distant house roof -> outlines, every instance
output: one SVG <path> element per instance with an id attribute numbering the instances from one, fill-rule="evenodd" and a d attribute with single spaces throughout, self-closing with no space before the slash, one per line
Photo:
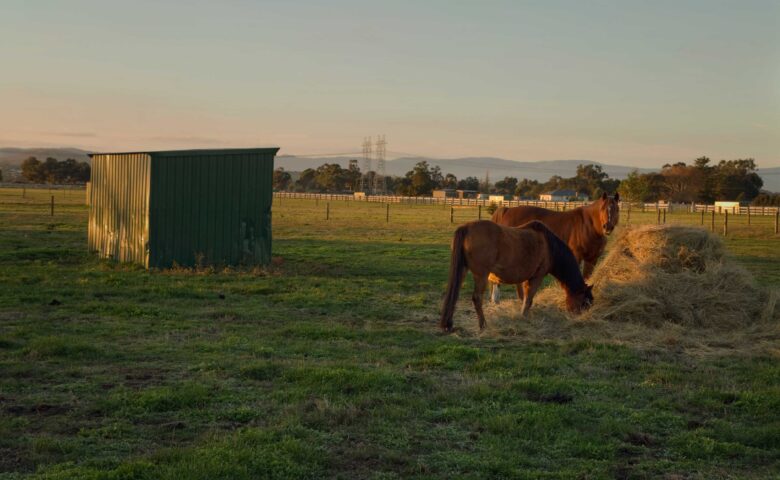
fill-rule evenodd
<path id="1" fill-rule="evenodd" d="M 576 196 L 576 192 L 574 190 L 566 189 L 559 189 L 561 190 L 556 190 L 543 193 L 545 194 L 543 195 L 559 196 L 563 196 L 567 197 Z"/>

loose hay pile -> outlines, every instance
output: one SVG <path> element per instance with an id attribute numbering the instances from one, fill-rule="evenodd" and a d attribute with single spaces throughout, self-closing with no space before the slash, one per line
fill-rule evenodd
<path id="1" fill-rule="evenodd" d="M 534 338 L 594 339 L 647 344 L 652 343 L 698 350 L 759 348 L 777 353 L 780 348 L 780 310 L 777 306 L 778 293 L 759 287 L 749 273 L 730 259 L 720 238 L 702 229 L 678 226 L 646 226 L 626 230 L 612 243 L 590 279 L 594 286 L 595 304 L 587 313 L 575 318 L 564 311 L 564 296 L 558 285 L 539 291 L 528 319 L 519 318 L 517 299 L 508 299 L 486 312 L 493 333 L 519 335 Z M 458 322 L 465 327 L 468 320 L 463 319 Z"/>

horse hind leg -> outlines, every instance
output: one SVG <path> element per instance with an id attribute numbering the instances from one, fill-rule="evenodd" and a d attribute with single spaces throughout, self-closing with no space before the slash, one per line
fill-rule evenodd
<path id="1" fill-rule="evenodd" d="M 473 275 L 475 287 L 472 297 L 472 301 L 478 317 L 480 330 L 484 329 L 486 324 L 482 305 L 484 293 L 488 282 L 486 274 L 485 276 Z"/>
<path id="2" fill-rule="evenodd" d="M 524 293 L 524 285 L 528 282 L 524 282 L 516 285 L 516 289 L 517 297 L 520 302 L 523 302 L 525 296 Z"/>

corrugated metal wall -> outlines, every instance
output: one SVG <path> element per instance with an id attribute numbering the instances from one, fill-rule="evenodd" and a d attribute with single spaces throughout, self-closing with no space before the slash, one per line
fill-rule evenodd
<path id="1" fill-rule="evenodd" d="M 123 262 L 133 262 L 148 266 L 148 255 L 147 244 L 149 236 L 148 213 L 150 177 L 150 155 L 141 153 L 132 154 L 98 154 L 92 156 L 92 164 L 88 237 L 88 244 L 90 251 L 97 251 L 101 257 L 114 259 Z"/>
<path id="2" fill-rule="evenodd" d="M 176 264 L 190 266 L 201 264 L 210 265 L 233 265 L 241 263 L 269 263 L 271 254 L 271 212 L 273 173 L 273 161 L 276 149 L 221 151 L 168 152 L 152 153 L 150 228 L 150 267 L 166 268 Z"/>
<path id="3" fill-rule="evenodd" d="M 271 256 L 271 212 L 274 158 L 278 148 L 262 149 L 203 150 L 93 155 L 89 240 L 90 250 L 99 252 L 101 256 L 125 262 L 141 263 L 147 267 L 167 268 L 176 264 L 184 266 L 205 265 L 233 265 L 243 263 L 269 263 Z"/>

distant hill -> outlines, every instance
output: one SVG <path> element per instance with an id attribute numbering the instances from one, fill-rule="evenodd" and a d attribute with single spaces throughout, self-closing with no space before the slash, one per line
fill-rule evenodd
<path id="1" fill-rule="evenodd" d="M 474 176 L 482 180 L 488 171 L 490 180 L 494 182 L 508 176 L 519 178 L 526 178 L 539 181 L 546 181 L 552 176 L 573 177 L 579 164 L 598 164 L 612 178 L 622 179 L 635 169 L 642 173 L 659 171 L 661 167 L 655 169 L 606 164 L 591 160 L 556 160 L 523 162 L 491 157 L 472 157 L 448 159 L 439 159 L 424 157 L 403 157 L 386 161 L 386 173 L 401 176 L 413 168 L 416 163 L 425 160 L 432 166 L 438 165 L 444 174 L 451 173 L 460 179 L 469 176 Z M 316 168 L 324 163 L 337 163 L 346 168 L 350 160 L 357 157 L 298 157 L 290 155 L 281 155 L 276 158 L 275 165 L 291 172 L 299 172 L 308 168 Z M 764 189 L 771 191 L 780 192 L 780 167 L 759 168 L 759 174 L 764 181 Z M 362 169 L 362 160 L 359 161 Z"/>
<path id="2" fill-rule="evenodd" d="M 401 176 L 413 168 L 416 163 L 425 160 L 432 166 L 438 165 L 444 174 L 451 173 L 460 179 L 469 176 L 474 176 L 483 180 L 487 171 L 492 182 L 502 179 L 506 176 L 544 181 L 555 175 L 570 177 L 574 175 L 578 164 L 598 164 L 613 178 L 623 179 L 636 168 L 630 166 L 612 165 L 584 159 L 578 160 L 516 161 L 492 157 L 474 157 L 443 159 L 423 157 L 403 157 L 386 161 L 386 170 L 388 174 Z M 10 148 L 0 148 L 0 165 L 17 166 L 29 156 L 34 156 L 41 160 L 52 157 L 62 160 L 73 158 L 80 161 L 89 161 L 88 151 L 75 148 Z M 281 155 L 276 157 L 275 166 L 280 166 L 291 172 L 299 172 L 309 168 L 316 168 L 325 163 L 337 163 L 344 167 L 348 166 L 349 160 L 357 157 L 299 157 L 291 155 Z M 764 189 L 771 191 L 780 192 L 780 167 L 759 168 L 759 174 L 764 181 Z M 644 173 L 660 170 L 660 165 L 657 169 L 640 168 L 639 171 Z"/>
<path id="3" fill-rule="evenodd" d="M 72 158 L 78 161 L 85 161 L 89 162 L 88 151 L 75 148 L 24 148 L 0 147 L 0 165 L 18 166 L 28 157 L 33 156 L 42 161 L 48 157 L 52 157 L 62 161 Z"/>
<path id="4" fill-rule="evenodd" d="M 623 178 L 636 168 L 604 164 L 590 160 L 552 160 L 546 161 L 524 162 L 491 157 L 472 157 L 448 159 L 439 159 L 424 157 L 404 157 L 386 161 L 386 170 L 388 174 L 401 176 L 413 168 L 415 164 L 421 161 L 426 161 L 432 166 L 439 166 L 444 174 L 451 173 L 460 178 L 471 176 L 483 179 L 488 172 L 491 181 L 501 180 L 506 176 L 539 180 L 547 180 L 554 175 L 559 175 L 563 177 L 570 177 L 574 175 L 579 164 L 598 164 L 613 178 Z M 283 155 L 277 157 L 275 164 L 284 168 L 289 171 L 301 171 L 307 168 L 316 168 L 324 163 L 338 163 L 344 167 L 348 165 L 349 160 L 355 157 L 334 157 L 312 158 Z M 655 171 L 652 169 L 638 169 L 642 172 Z"/>
<path id="5" fill-rule="evenodd" d="M 769 168 L 759 168 L 758 170 L 759 176 L 763 179 L 764 183 L 763 189 L 771 191 L 780 193 L 780 167 L 773 167 Z"/>

